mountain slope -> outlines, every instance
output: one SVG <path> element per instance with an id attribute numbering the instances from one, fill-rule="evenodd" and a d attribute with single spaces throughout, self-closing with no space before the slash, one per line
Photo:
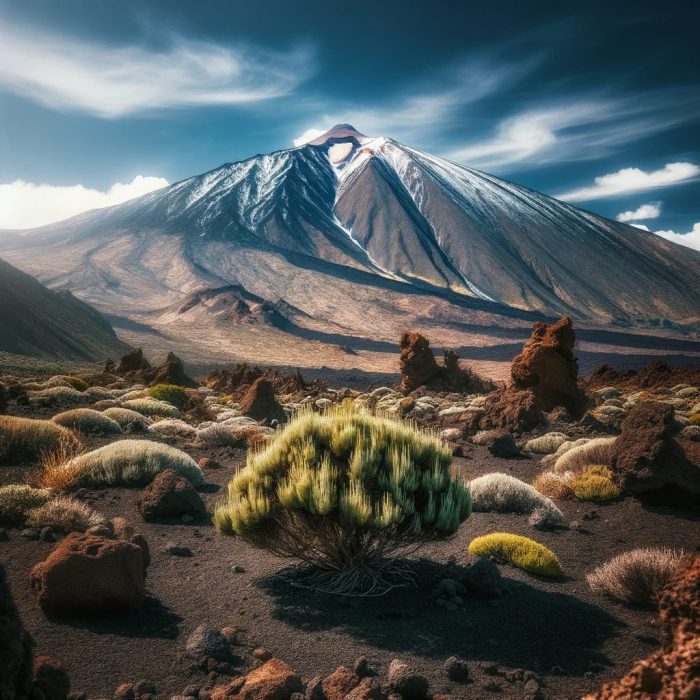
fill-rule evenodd
<path id="1" fill-rule="evenodd" d="M 237 285 L 272 305 L 289 304 L 314 321 L 360 333 L 370 306 L 395 314 L 400 302 L 387 303 L 386 290 L 446 298 L 459 307 L 507 315 L 513 309 L 549 314 L 567 312 L 578 319 L 600 324 L 655 325 L 668 321 L 688 325 L 700 324 L 700 254 L 633 227 L 601 217 L 514 184 L 402 145 L 388 138 L 368 138 L 349 125 L 339 125 L 307 145 L 229 164 L 115 207 L 90 212 L 31 231 L 0 236 L 0 253 L 54 287 L 70 289 L 102 310 L 132 318 L 158 317 L 193 293 Z"/>
<path id="2" fill-rule="evenodd" d="M 77 299 L 68 291 L 51 291 L 28 275 L 0 259 L 0 350 L 16 354 L 56 358 L 60 359 L 104 361 L 108 356 L 118 356 L 127 350 L 128 346 L 117 338 L 112 328 L 102 315 L 89 305 Z"/>

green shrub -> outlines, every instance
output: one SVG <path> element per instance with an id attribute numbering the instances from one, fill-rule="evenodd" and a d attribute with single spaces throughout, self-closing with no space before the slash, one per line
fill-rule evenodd
<path id="1" fill-rule="evenodd" d="M 77 391 L 83 392 L 88 389 L 88 385 L 85 381 L 78 377 L 72 376 L 67 376 L 65 379 L 68 385 L 75 389 Z"/>
<path id="2" fill-rule="evenodd" d="M 668 549 L 648 548 L 640 548 L 623 553 L 613 558 L 587 575 L 587 581 L 594 592 L 603 594 L 622 603 L 647 608 L 657 608 L 658 597 L 677 565 L 683 553 Z"/>
<path id="3" fill-rule="evenodd" d="M 597 502 L 604 502 L 616 499 L 620 494 L 618 487 L 613 483 L 612 478 L 613 474 L 609 468 L 603 465 L 591 465 L 581 473 L 574 477 L 570 484 L 574 497 L 580 501 Z"/>
<path id="4" fill-rule="evenodd" d="M 434 538 L 452 535 L 472 511 L 468 489 L 461 482 L 450 477 L 451 452 L 441 441 L 400 421 L 357 412 L 347 408 L 334 408 L 321 415 L 307 411 L 298 415 L 262 449 L 249 451 L 247 466 L 230 481 L 227 496 L 216 506 L 214 525 L 225 534 L 237 534 L 250 543 L 281 556 L 298 558 L 313 566 L 309 585 L 335 592 L 384 592 L 388 586 L 386 576 L 392 565 L 390 556 L 406 546 Z"/>
<path id="5" fill-rule="evenodd" d="M 45 471 L 42 477 L 42 484 L 57 488 L 100 487 L 119 485 L 140 485 L 148 483 L 160 472 L 166 469 L 172 469 L 181 474 L 194 484 L 199 484 L 203 482 L 202 472 L 192 458 L 178 449 L 161 443 L 144 440 L 120 440 L 87 453 L 76 456 L 61 464 L 45 465 Z"/>
<path id="6" fill-rule="evenodd" d="M 0 488 L 0 524 L 6 526 L 22 526 L 25 522 L 27 512 L 46 503 L 51 497 L 51 492 L 47 489 L 37 489 L 25 484 L 11 484 Z"/>
<path id="7" fill-rule="evenodd" d="M 524 447 L 525 451 L 538 454 L 554 454 L 564 442 L 568 441 L 568 437 L 564 434 L 559 432 L 553 432 L 528 440 Z"/>
<path id="8" fill-rule="evenodd" d="M 113 435 L 120 434 L 122 430 L 119 423 L 100 412 L 92 409 L 84 408 L 77 408 L 57 414 L 53 417 L 52 421 L 64 427 L 73 429 L 85 433 L 90 433 L 104 435 Z"/>
<path id="9" fill-rule="evenodd" d="M 161 383 L 151 387 L 148 391 L 149 396 L 157 400 L 164 401 L 173 405 L 182 410 L 187 404 L 189 399 L 187 393 L 181 386 L 170 384 Z"/>
<path id="10" fill-rule="evenodd" d="M 53 530 L 66 533 L 73 532 L 83 532 L 91 527 L 104 524 L 106 519 L 87 505 L 69 497 L 59 496 L 49 500 L 43 504 L 28 511 L 26 517 L 26 526 L 38 529 L 49 527 Z"/>
<path id="11" fill-rule="evenodd" d="M 43 405 L 68 404 L 77 405 L 84 404 L 88 401 L 84 394 L 67 385 L 58 385 L 36 391 L 29 391 L 28 395 L 31 402 L 37 405 L 45 406 Z"/>
<path id="12" fill-rule="evenodd" d="M 38 459 L 43 451 L 57 449 L 62 441 L 77 443 L 77 438 L 65 428 L 51 421 L 0 415 L 0 462 L 19 461 L 23 459 L 32 460 Z"/>
<path id="13" fill-rule="evenodd" d="M 529 573 L 547 577 L 559 577 L 564 575 L 559 561 L 554 553 L 546 547 L 527 537 L 508 533 L 497 532 L 476 538 L 470 543 L 468 550 L 470 554 L 481 557 L 493 557 L 507 561 L 513 565 Z"/>
<path id="14" fill-rule="evenodd" d="M 178 408 L 167 402 L 162 401 L 150 398 L 142 398 L 140 399 L 132 399 L 124 402 L 124 406 L 140 413 L 145 416 L 152 417 L 179 418 L 181 414 Z"/>
<path id="15" fill-rule="evenodd" d="M 138 412 L 130 409 L 119 407 L 112 407 L 103 411 L 104 415 L 118 423 L 123 431 L 132 432 L 146 432 L 149 426 L 152 422 L 149 418 Z"/>

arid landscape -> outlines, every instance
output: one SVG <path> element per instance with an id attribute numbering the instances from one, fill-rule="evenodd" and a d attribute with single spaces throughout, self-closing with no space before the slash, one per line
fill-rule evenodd
<path id="1" fill-rule="evenodd" d="M 352 6 L 309 0 L 0 1 L 0 700 L 700 700 L 700 93 L 697 1 L 555 4 L 543 0 L 452 3 L 355 0 Z"/>

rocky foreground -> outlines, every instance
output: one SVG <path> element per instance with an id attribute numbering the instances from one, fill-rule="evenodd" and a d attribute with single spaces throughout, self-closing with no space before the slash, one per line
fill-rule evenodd
<path id="1" fill-rule="evenodd" d="M 554 325 L 539 324 L 512 365 L 510 383 L 496 386 L 472 373 L 449 351 L 440 364 L 421 334 L 407 333 L 400 341 L 401 386 L 351 390 L 244 365 L 195 381 L 172 353 L 161 367 L 152 367 L 138 350 L 94 375 L 60 376 L 31 382 L 3 376 L 0 395 L 0 560 L 7 573 L 0 585 L 1 698 L 150 700 L 154 698 L 337 700 L 512 697 L 517 698 L 695 698 L 700 696 L 700 590 L 698 504 L 700 497 L 700 372 L 654 365 L 639 373 L 617 373 L 604 367 L 586 381 L 578 376 L 572 325 L 566 317 Z M 409 559 L 416 585 L 372 600 L 297 590 L 277 575 L 286 562 L 213 532 L 210 515 L 232 473 L 242 468 L 247 449 L 261 449 L 298 410 L 324 411 L 350 401 L 358 408 L 401 417 L 440 435 L 452 448 L 454 471 L 470 482 L 474 512 L 451 541 L 431 543 Z M 619 553 L 662 547 L 665 572 L 638 601 L 596 587 L 585 578 Z M 498 556 L 478 558 L 469 554 L 476 538 L 507 531 L 547 548 L 564 574 L 549 578 Z M 148 478 L 130 468 L 147 449 Z"/>

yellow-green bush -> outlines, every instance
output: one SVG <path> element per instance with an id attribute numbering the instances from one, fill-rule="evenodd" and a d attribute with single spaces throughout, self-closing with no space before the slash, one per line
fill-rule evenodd
<path id="1" fill-rule="evenodd" d="M 573 478 L 570 485 L 575 498 L 582 501 L 599 502 L 603 502 L 613 500 L 619 497 L 620 493 L 618 488 L 611 479 L 613 475 L 610 469 L 603 465 L 590 465 L 587 469 Z"/>
<path id="2" fill-rule="evenodd" d="M 127 408 L 138 412 L 147 417 L 156 417 L 179 418 L 181 414 L 178 408 L 170 403 L 152 398 L 138 398 L 125 401 L 123 405 Z"/>
<path id="3" fill-rule="evenodd" d="M 186 392 L 181 386 L 171 384 L 161 383 L 152 387 L 148 390 L 148 394 L 153 398 L 160 401 L 164 401 L 173 405 L 181 410 L 188 404 L 188 396 Z"/>
<path id="4" fill-rule="evenodd" d="M 25 459 L 34 460 L 38 459 L 43 451 L 56 449 L 62 442 L 71 443 L 77 443 L 75 436 L 67 429 L 51 421 L 30 419 L 21 417 L 0 415 L 0 463 Z"/>
<path id="5" fill-rule="evenodd" d="M 564 575 L 559 560 L 551 550 L 531 539 L 523 536 L 507 533 L 497 532 L 475 538 L 469 545 L 468 550 L 470 554 L 481 557 L 493 557 L 507 561 L 513 565 L 529 573 L 547 577 L 558 577 Z"/>
<path id="6" fill-rule="evenodd" d="M 83 392 L 88 388 L 88 384 L 85 381 L 78 377 L 72 376 L 67 376 L 65 379 L 67 384 L 68 384 L 73 388 L 78 391 Z"/>
<path id="7" fill-rule="evenodd" d="M 64 427 L 86 433 L 90 433 L 104 435 L 113 435 L 120 434 L 122 430 L 119 423 L 100 412 L 92 409 L 84 408 L 76 408 L 55 415 L 52 419 L 53 422 Z"/>
<path id="8" fill-rule="evenodd" d="M 470 494 L 464 484 L 450 476 L 451 451 L 436 438 L 401 421 L 355 411 L 351 408 L 335 407 L 322 414 L 305 411 L 299 414 L 262 449 L 249 451 L 247 467 L 234 476 L 228 487 L 228 494 L 217 506 L 214 517 L 215 526 L 224 534 L 236 534 L 256 546 L 268 549 L 281 556 L 299 558 L 324 570 L 333 572 L 367 569 L 408 545 L 432 538 L 452 535 L 471 512 Z"/>

